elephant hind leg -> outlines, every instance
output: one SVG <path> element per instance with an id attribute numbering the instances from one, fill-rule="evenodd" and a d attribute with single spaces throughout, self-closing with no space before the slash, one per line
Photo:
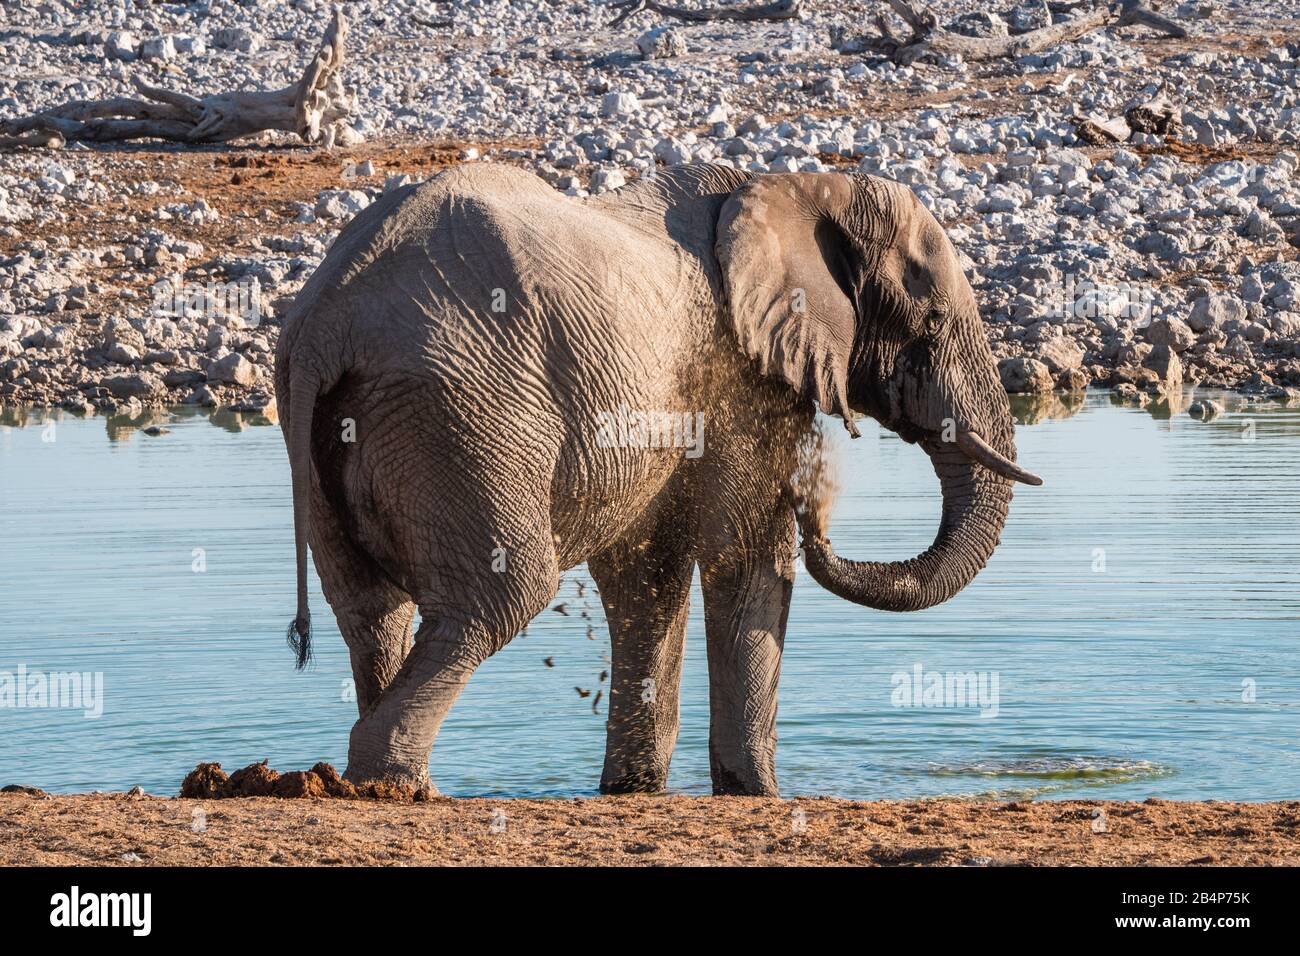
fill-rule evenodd
<path id="1" fill-rule="evenodd" d="M 349 649 L 359 715 L 363 716 L 374 707 L 405 661 L 412 647 L 412 622 L 416 608 L 408 596 L 394 588 L 383 588 L 367 594 L 360 600 L 336 612 L 339 626 Z"/>
<path id="2" fill-rule="evenodd" d="M 417 593 L 421 622 L 405 661 L 372 708 L 364 712 L 352 729 L 346 777 L 354 783 L 378 781 L 417 788 L 431 787 L 428 770 L 430 754 L 443 720 L 478 665 L 507 644 L 558 593 L 559 573 L 548 524 L 505 532 L 499 522 L 490 531 L 485 524 L 479 541 L 465 552 L 479 559 L 427 568 L 416 576 L 432 582 L 423 593 Z"/>
<path id="3" fill-rule="evenodd" d="M 374 393 L 393 397 L 369 407 L 358 396 L 369 392 L 359 387 L 333 413 L 354 418 L 356 443 L 348 446 L 338 482 L 358 542 L 418 606 L 420 623 L 401 667 L 352 729 L 347 776 L 354 782 L 380 781 L 418 787 L 428 786 L 430 752 L 443 719 L 478 665 L 507 644 L 558 591 L 559 571 L 547 504 L 554 465 L 554 449 L 532 440 L 543 430 L 521 414 L 517 428 L 504 433 L 498 425 L 512 410 L 498 406 L 499 415 L 466 416 L 442 385 L 397 389 L 380 382 Z"/>
<path id="4" fill-rule="evenodd" d="M 350 654 L 358 709 L 362 715 L 372 708 L 401 667 L 412 646 L 411 626 L 416 606 L 408 594 L 388 579 L 371 558 L 351 540 L 326 497 L 317 490 L 312 495 L 311 535 L 312 553 L 325 595 L 333 611 Z"/>
<path id="5" fill-rule="evenodd" d="M 557 592 L 558 573 L 547 592 L 540 592 L 536 606 L 520 606 L 518 613 L 491 617 L 491 621 L 423 607 L 413 646 L 401 667 L 372 708 L 364 712 L 351 731 L 346 777 L 354 783 L 377 781 L 420 789 L 431 787 L 428 770 L 430 753 L 444 718 L 479 664 L 509 641 Z"/>
<path id="6" fill-rule="evenodd" d="M 355 783 L 378 781 L 417 789 L 431 787 L 428 770 L 430 751 L 444 717 L 484 657 L 485 641 L 473 639 L 473 627 L 460 626 L 447 619 L 424 620 L 415 636 L 415 646 L 376 704 L 359 719 L 351 731 L 346 778 Z"/>

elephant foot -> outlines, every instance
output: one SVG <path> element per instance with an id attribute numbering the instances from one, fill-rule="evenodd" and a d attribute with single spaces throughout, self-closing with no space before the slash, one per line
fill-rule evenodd
<path id="1" fill-rule="evenodd" d="M 343 776 L 346 781 L 380 796 L 429 791 L 436 793 L 429 779 L 429 747 L 421 741 L 406 741 L 395 735 L 371 714 L 358 720 L 350 735 L 347 766 Z"/>
<path id="2" fill-rule="evenodd" d="M 667 790 L 666 775 L 630 773 L 612 780 L 602 779 L 600 785 L 600 793 L 607 795 L 656 794 L 664 794 Z"/>
<path id="3" fill-rule="evenodd" d="M 430 781 L 427 769 L 422 773 L 410 768 L 379 770 L 362 768 L 350 761 L 347 769 L 342 777 L 364 794 L 379 797 L 413 797 L 418 800 L 427 799 L 438 795 L 438 790 Z"/>
<path id="4" fill-rule="evenodd" d="M 779 790 L 774 779 L 764 779 L 769 775 L 751 774 L 742 775 L 730 770 L 714 767 L 713 774 L 713 796 L 756 796 L 779 797 Z"/>
<path id="5" fill-rule="evenodd" d="M 348 765 L 342 777 L 358 788 L 380 796 L 386 795 L 397 796 L 408 793 L 437 793 L 429 778 L 427 754 L 421 757 L 396 753 L 383 746 L 367 746 L 368 738 L 359 738 L 355 731 L 349 750 Z"/>

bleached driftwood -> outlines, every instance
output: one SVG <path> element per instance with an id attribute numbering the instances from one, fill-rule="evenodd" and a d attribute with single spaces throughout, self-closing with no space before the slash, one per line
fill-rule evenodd
<path id="1" fill-rule="evenodd" d="M 329 146 L 357 141 L 357 136 L 346 121 L 356 105 L 356 97 L 344 88 L 341 72 L 347 26 L 341 9 L 336 7 L 319 49 L 297 82 L 278 90 L 233 91 L 199 98 L 133 81 L 143 98 L 120 97 L 95 101 L 75 101 L 23 118 L 0 121 L 0 133 L 16 136 L 42 130 L 55 131 L 66 141 L 112 141 L 153 138 L 190 143 L 219 143 L 270 130 L 294 131 L 307 143 Z"/>
<path id="2" fill-rule="evenodd" d="M 38 127 L 18 135 L 11 135 L 0 133 L 0 150 L 9 150 L 29 147 L 62 148 L 66 142 L 62 134 L 55 129 L 48 127 Z"/>
<path id="3" fill-rule="evenodd" d="M 1133 132 L 1123 116 L 1109 118 L 1099 117 L 1077 117 L 1072 120 L 1077 137 L 1083 142 L 1091 145 L 1102 146 L 1125 142 Z"/>
<path id="4" fill-rule="evenodd" d="M 900 65 L 911 64 L 925 55 L 960 56 L 969 62 L 1025 56 L 1067 42 L 1079 39 L 1099 29 L 1112 26 L 1146 25 L 1174 37 L 1186 37 L 1186 31 L 1179 23 L 1157 13 L 1140 0 L 1115 0 L 1085 9 L 1077 17 L 1016 35 L 996 37 L 971 37 L 944 29 L 930 10 L 914 6 L 909 0 L 888 0 L 888 5 L 909 27 L 911 35 L 904 37 L 895 32 L 883 12 L 876 17 L 877 36 L 863 38 L 852 45 L 856 51 L 869 50 L 888 57 Z M 1072 10 L 1084 5 L 1071 5 Z"/>
<path id="5" fill-rule="evenodd" d="M 654 0 L 618 0 L 609 7 L 621 11 L 609 25 L 617 27 L 636 14 L 646 10 L 671 18 L 694 23 L 725 21 L 781 21 L 799 18 L 803 0 L 776 0 L 770 3 L 720 7 L 688 8 L 659 3 Z"/>

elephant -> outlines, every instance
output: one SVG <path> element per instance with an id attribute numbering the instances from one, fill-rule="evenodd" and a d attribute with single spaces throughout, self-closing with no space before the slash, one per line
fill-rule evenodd
<path id="1" fill-rule="evenodd" d="M 709 683 L 711 779 L 714 794 L 778 795 L 775 766 L 777 689 L 800 532 L 805 568 L 824 589 L 862 606 L 893 611 L 921 610 L 953 597 L 981 570 L 998 544 L 1015 482 L 1042 483 L 1016 463 L 1012 418 L 972 291 L 944 230 L 907 187 L 857 172 L 754 174 L 715 164 L 687 164 L 656 171 L 608 194 L 581 198 L 562 195 L 530 171 L 475 161 L 385 194 L 347 224 L 284 316 L 276 357 L 276 396 L 291 467 L 298 606 L 287 636 L 302 667 L 311 653 L 306 567 L 308 545 L 351 657 L 359 715 L 349 737 L 346 779 L 430 790 L 429 759 L 440 724 L 477 666 L 505 645 L 555 598 L 562 572 L 586 562 L 608 619 L 612 653 L 602 793 L 664 791 L 679 724 L 679 687 L 690 587 L 697 567 L 703 595 Z M 942 518 L 933 545 L 910 561 L 854 561 L 833 551 L 822 516 L 793 482 L 819 410 L 855 435 L 862 414 L 929 453 L 943 495 Z"/>

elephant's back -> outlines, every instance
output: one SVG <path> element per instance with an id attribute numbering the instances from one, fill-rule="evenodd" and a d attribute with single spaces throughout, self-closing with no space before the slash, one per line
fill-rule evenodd
<path id="1" fill-rule="evenodd" d="M 476 363 L 533 363 L 565 357 L 580 363 L 583 350 L 619 353 L 633 340 L 653 354 L 667 337 L 683 338 L 686 331 L 672 326 L 682 309 L 683 286 L 691 282 L 688 258 L 666 235 L 648 234 L 613 215 L 558 193 L 532 173 L 497 164 L 475 163 L 454 168 L 426 182 L 395 191 L 359 214 L 338 237 L 326 260 L 301 293 L 294 311 L 311 312 L 319 302 L 329 302 L 348 329 L 339 338 L 355 345 L 359 362 L 402 364 L 417 355 L 422 369 L 450 378 Z"/>
<path id="2" fill-rule="evenodd" d="M 334 241 L 321 265 L 305 285 L 296 304 L 308 309 L 325 293 L 345 293 L 366 279 L 383 278 L 393 266 L 392 259 L 408 248 L 423 248 L 437 231 L 459 227 L 462 231 L 476 216 L 491 208 L 501 195 L 526 195 L 537 201 L 553 193 L 540 178 L 519 169 L 484 163 L 476 163 L 451 168 L 427 180 L 398 188 L 384 194 L 346 224 Z"/>

